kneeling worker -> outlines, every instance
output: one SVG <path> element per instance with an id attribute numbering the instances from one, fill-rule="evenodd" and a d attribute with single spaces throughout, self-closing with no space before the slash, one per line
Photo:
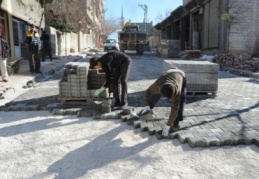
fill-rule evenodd
<path id="1" fill-rule="evenodd" d="M 109 52 L 104 55 L 100 58 L 94 57 L 90 59 L 90 69 L 101 69 L 105 72 L 106 76 L 106 81 L 104 85 L 99 89 L 95 91 L 95 97 L 97 97 L 102 93 L 112 84 L 113 86 L 113 98 L 115 98 L 115 107 L 121 107 L 126 106 L 128 105 L 127 94 L 128 94 L 127 90 L 128 88 L 127 83 L 130 71 L 131 65 L 131 58 L 122 52 L 115 51 L 113 52 Z"/>
<path id="2" fill-rule="evenodd" d="M 163 128 L 162 135 L 164 136 L 168 136 L 169 132 L 172 132 L 178 129 L 179 129 L 179 121 L 183 121 L 183 110 L 185 101 L 186 91 L 186 79 L 185 74 L 183 71 L 176 68 L 173 68 L 168 70 L 162 75 L 146 90 L 144 99 L 147 106 L 137 114 L 140 116 L 143 115 L 150 113 L 152 113 L 152 110 L 160 98 L 162 96 L 167 98 L 172 101 L 171 113 L 170 114 L 169 119 L 166 124 L 166 125 L 161 127 Z"/>

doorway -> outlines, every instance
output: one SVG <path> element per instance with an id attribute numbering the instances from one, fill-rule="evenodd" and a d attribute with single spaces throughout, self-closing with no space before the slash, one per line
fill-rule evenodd
<path id="1" fill-rule="evenodd" d="M 59 33 L 55 34 L 57 35 L 57 55 L 61 55 L 61 34 Z"/>
<path id="2" fill-rule="evenodd" d="M 14 46 L 14 53 L 15 57 L 17 57 L 18 58 L 23 56 L 23 51 L 22 53 L 24 46 L 25 35 L 26 29 L 26 24 L 23 22 L 13 19 L 12 24 L 13 22 L 13 30 Z"/>

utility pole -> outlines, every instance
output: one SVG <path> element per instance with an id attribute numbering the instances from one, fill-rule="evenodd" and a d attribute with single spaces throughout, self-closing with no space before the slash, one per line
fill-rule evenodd
<path id="1" fill-rule="evenodd" d="M 143 19 L 144 25 L 144 31 L 147 32 L 147 14 L 148 6 L 145 4 L 139 4 L 139 8 L 140 6 L 144 11 L 144 21 Z"/>
<path id="2" fill-rule="evenodd" d="M 121 14 L 121 29 L 123 29 L 124 23 L 124 18 L 123 11 L 123 7 L 122 5 Z"/>

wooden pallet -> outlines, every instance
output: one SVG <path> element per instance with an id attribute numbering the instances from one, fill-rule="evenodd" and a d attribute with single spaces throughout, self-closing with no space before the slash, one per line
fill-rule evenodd
<path id="1" fill-rule="evenodd" d="M 198 92 L 192 91 L 194 92 L 187 92 L 187 96 L 202 97 L 216 97 L 217 93 L 218 92 Z"/>
<path id="2" fill-rule="evenodd" d="M 83 97 L 58 97 L 58 101 L 59 99 L 63 105 L 65 103 L 74 104 L 78 104 L 87 103 L 91 103 L 93 101 L 99 101 L 97 100 L 102 101 L 104 99 L 113 99 L 111 98 L 99 98 Z"/>
<path id="3" fill-rule="evenodd" d="M 84 98 L 80 97 L 82 98 L 76 97 L 58 97 L 58 100 L 60 100 L 62 104 L 67 103 L 79 104 L 80 102 L 80 104 L 85 103 L 89 103 L 94 100 L 91 98 Z"/>

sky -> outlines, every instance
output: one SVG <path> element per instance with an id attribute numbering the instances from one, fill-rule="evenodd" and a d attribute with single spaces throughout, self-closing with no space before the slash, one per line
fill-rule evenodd
<path id="1" fill-rule="evenodd" d="M 147 21 L 150 22 L 152 21 L 154 26 L 162 20 L 157 19 L 158 15 L 162 15 L 162 17 L 166 18 L 166 12 L 171 12 L 177 8 L 178 7 L 182 5 L 183 1 L 184 0 L 104 0 L 106 13 L 105 11 L 105 17 L 107 18 L 111 17 L 115 19 L 117 18 L 120 19 L 121 17 L 121 12 L 123 7 L 123 10 L 124 22 L 131 20 L 131 22 L 139 22 L 139 23 L 143 22 L 144 18 L 144 10 L 138 5 L 147 5 Z"/>

